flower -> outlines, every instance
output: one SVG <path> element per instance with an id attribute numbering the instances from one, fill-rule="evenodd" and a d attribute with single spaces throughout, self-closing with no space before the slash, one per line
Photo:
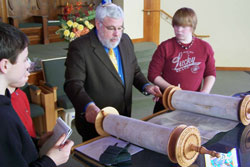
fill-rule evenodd
<path id="1" fill-rule="evenodd" d="M 67 3 L 68 4 L 64 7 L 63 14 L 60 19 L 61 24 L 61 28 L 56 31 L 56 34 L 59 34 L 61 38 L 64 38 L 65 40 L 70 42 L 79 37 L 86 34 L 92 29 L 94 28 L 94 25 L 89 22 L 95 18 L 95 11 L 93 8 L 93 4 L 89 4 L 88 7 L 88 9 L 86 11 L 82 12 L 82 2 L 76 2 L 76 5 L 71 4 Z"/>
<path id="2" fill-rule="evenodd" d="M 70 33 L 70 38 L 74 38 L 75 37 L 75 33 L 73 32 Z"/>
<path id="3" fill-rule="evenodd" d="M 84 27 L 83 25 L 79 24 L 78 23 L 77 29 L 80 31 L 82 31 Z"/>
<path id="4" fill-rule="evenodd" d="M 84 24 L 89 28 L 87 29 L 91 29 L 89 30 L 93 29 L 94 26 L 90 23 L 89 22 L 87 19 L 85 22 L 84 20 Z"/>
<path id="5" fill-rule="evenodd" d="M 64 36 L 68 37 L 70 35 L 70 31 L 66 29 L 65 31 L 64 29 Z"/>
<path id="6" fill-rule="evenodd" d="M 67 23 L 68 27 L 72 27 L 73 23 L 72 20 L 68 20 Z"/>
<path id="7" fill-rule="evenodd" d="M 76 28 L 78 25 L 78 23 L 76 22 L 73 23 L 73 28 Z"/>

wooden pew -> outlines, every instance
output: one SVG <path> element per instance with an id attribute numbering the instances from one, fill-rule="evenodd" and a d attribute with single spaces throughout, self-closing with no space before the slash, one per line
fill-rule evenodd
<path id="1" fill-rule="evenodd" d="M 36 44 L 41 43 L 45 44 L 49 43 L 48 36 L 48 23 L 47 19 L 48 19 L 47 13 L 48 5 L 47 0 L 25 0 L 19 1 L 21 0 L 6 0 L 6 7 L 7 16 L 9 23 L 18 28 L 25 33 L 28 37 L 30 41 L 30 44 Z"/>

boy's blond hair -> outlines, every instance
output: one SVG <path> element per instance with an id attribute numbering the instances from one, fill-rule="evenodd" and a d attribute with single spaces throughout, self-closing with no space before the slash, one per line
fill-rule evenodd
<path id="1" fill-rule="evenodd" d="M 192 27 L 193 31 L 194 32 L 196 28 L 197 22 L 197 18 L 196 14 L 193 9 L 189 8 L 181 8 L 177 10 L 174 15 L 172 20 L 172 24 L 173 28 L 175 26 L 188 26 Z"/>

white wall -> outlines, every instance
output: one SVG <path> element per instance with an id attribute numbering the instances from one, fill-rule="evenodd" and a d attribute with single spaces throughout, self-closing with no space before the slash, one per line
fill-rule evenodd
<path id="1" fill-rule="evenodd" d="M 124 0 L 123 3 L 123 8 L 125 16 L 124 22 L 125 30 L 124 32 L 128 34 L 129 35 L 131 39 L 143 38 L 143 16 L 144 0 Z"/>
<path id="2" fill-rule="evenodd" d="M 211 37 L 203 39 L 209 42 L 212 46 L 215 52 L 216 66 L 231 67 L 250 67 L 250 17 L 250 9 L 249 11 L 250 1 L 248 0 L 208 0 L 210 1 L 192 0 L 187 1 L 181 0 L 161 0 L 161 8 L 168 13 L 173 16 L 176 10 L 182 7 L 189 7 L 194 9 L 197 15 L 198 19 L 198 24 L 195 33 L 201 35 L 210 35 Z M 171 25 L 167 23 L 164 19 L 161 19 L 160 26 L 160 42 L 174 36 L 173 30 Z"/>

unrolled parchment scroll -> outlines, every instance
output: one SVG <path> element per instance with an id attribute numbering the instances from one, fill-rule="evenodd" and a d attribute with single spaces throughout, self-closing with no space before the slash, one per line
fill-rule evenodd
<path id="1" fill-rule="evenodd" d="M 157 116 L 152 115 L 148 121 L 150 122 L 168 127 L 175 127 L 181 124 L 191 125 L 196 127 L 200 130 L 202 140 L 202 144 L 206 142 L 218 133 L 228 131 L 232 129 L 240 122 L 247 126 L 250 122 L 250 101 L 249 95 L 243 99 L 236 97 L 225 96 L 213 94 L 209 94 L 197 92 L 181 90 L 176 87 L 171 87 L 166 89 L 163 96 L 163 103 L 166 108 L 169 108 L 174 111 L 164 113 Z"/>

